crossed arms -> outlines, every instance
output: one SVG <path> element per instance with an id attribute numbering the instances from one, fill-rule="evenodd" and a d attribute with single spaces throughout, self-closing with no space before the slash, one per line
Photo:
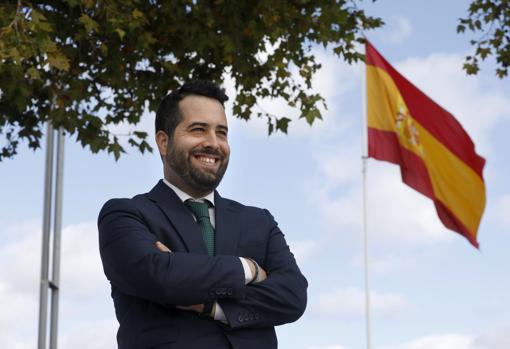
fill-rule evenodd
<path id="1" fill-rule="evenodd" d="M 267 277 L 267 274 L 264 269 L 257 264 L 253 259 L 249 258 L 240 257 L 243 267 L 245 275 L 245 285 L 252 284 L 264 281 Z M 203 315 L 205 311 L 205 315 L 221 321 L 225 323 L 226 319 L 223 311 L 216 301 L 212 305 L 211 309 L 207 310 L 207 306 L 203 303 L 199 304 L 184 306 L 175 306 L 182 310 L 188 310 Z M 156 246 L 161 252 L 170 253 L 172 252 L 168 247 L 161 242 L 157 240 Z M 221 315 L 217 317 L 217 313 L 221 313 Z M 245 269 L 245 264 L 247 266 Z"/>
<path id="2" fill-rule="evenodd" d="M 158 244 L 158 238 L 150 229 L 146 219 L 130 200 L 118 199 L 109 201 L 102 209 L 98 220 L 99 230 L 100 251 L 105 273 L 112 284 L 123 293 L 158 303 L 166 307 L 193 306 L 187 310 L 201 311 L 201 303 L 218 302 L 224 312 L 230 328 L 269 327 L 297 320 L 304 311 L 306 304 L 306 280 L 301 274 L 280 230 L 268 211 L 259 210 L 260 233 L 267 235 L 264 259 L 257 261 L 262 268 L 261 280 L 253 284 L 245 285 L 245 277 L 242 265 L 238 256 L 218 255 L 213 257 L 198 253 L 178 252 L 171 245 L 172 253 L 168 253 L 164 246 Z M 266 271 L 266 278 L 262 279 Z"/>

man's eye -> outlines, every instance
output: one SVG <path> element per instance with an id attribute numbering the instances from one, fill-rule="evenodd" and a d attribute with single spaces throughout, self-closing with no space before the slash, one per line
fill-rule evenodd
<path id="1" fill-rule="evenodd" d="M 203 132 L 204 130 L 204 128 L 198 127 L 194 127 L 196 128 L 192 128 L 191 131 L 194 132 Z"/>

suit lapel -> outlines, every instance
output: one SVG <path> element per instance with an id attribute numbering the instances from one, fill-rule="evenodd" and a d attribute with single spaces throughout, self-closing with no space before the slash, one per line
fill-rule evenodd
<path id="1" fill-rule="evenodd" d="M 239 212 L 229 201 L 224 199 L 215 191 L 215 228 L 216 250 L 216 255 L 237 255 L 237 247 L 241 226 L 240 216 Z"/>
<path id="2" fill-rule="evenodd" d="M 148 197 L 160 207 L 167 217 L 181 238 L 189 252 L 207 254 L 206 246 L 202 238 L 201 232 L 199 227 L 188 210 L 174 191 L 170 188 L 161 180 L 160 180 L 156 186 L 148 193 Z"/>

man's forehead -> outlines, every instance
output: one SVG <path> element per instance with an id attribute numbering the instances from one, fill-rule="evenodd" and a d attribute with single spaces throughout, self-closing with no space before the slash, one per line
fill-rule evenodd
<path id="1" fill-rule="evenodd" d="M 179 106 L 182 117 L 181 123 L 187 126 L 196 123 L 226 127 L 227 127 L 227 120 L 224 107 L 219 101 L 213 98 L 203 96 L 189 95 L 184 98 L 180 101 Z"/>

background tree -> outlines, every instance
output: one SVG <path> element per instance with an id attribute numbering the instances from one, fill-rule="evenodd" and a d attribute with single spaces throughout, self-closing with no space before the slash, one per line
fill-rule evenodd
<path id="1" fill-rule="evenodd" d="M 185 80 L 193 78 L 206 78 L 221 81 L 227 72 L 235 82 L 236 94 L 233 108 L 234 116 L 247 120 L 254 115 L 267 119 L 269 135 L 275 131 L 287 132 L 290 117 L 272 115 L 257 108 L 257 102 L 264 98 L 282 98 L 291 106 L 299 110 L 300 116 L 310 124 L 322 117 L 318 107 L 325 102 L 321 96 L 310 91 L 312 78 L 319 67 L 311 50 L 314 45 L 324 45 L 349 63 L 361 58 L 354 45 L 363 41 L 361 31 L 382 26 L 382 20 L 368 16 L 356 6 L 357 0 L 270 0 L 248 1 L 222 0 L 116 0 L 50 0 L 30 1 L 2 1 L 0 8 L 0 135 L 5 141 L 0 150 L 0 160 L 14 156 L 20 141 L 27 141 L 29 148 L 39 148 L 44 122 L 51 121 L 55 127 L 63 126 L 69 135 L 76 135 L 78 141 L 93 152 L 106 150 L 117 158 L 125 151 L 119 142 L 120 135 L 113 134 L 108 126 L 124 123 L 137 124 L 144 110 L 154 111 L 164 95 Z M 129 144 L 143 152 L 152 150 L 147 141 L 145 132 L 135 131 L 127 135 Z M 294 80 L 290 71 L 298 72 L 300 81 Z"/>
<path id="2" fill-rule="evenodd" d="M 497 62 L 496 73 L 498 77 L 502 78 L 508 75 L 508 68 L 510 65 L 510 0 L 474 0 L 469 7 L 467 17 L 459 19 L 459 24 L 457 28 L 457 32 L 462 33 L 468 29 L 475 33 L 481 33 L 481 36 L 475 40 L 471 40 L 471 44 L 475 47 L 475 54 L 466 57 L 464 68 L 468 74 L 476 74 L 479 70 L 479 62 L 484 60 L 493 54 Z"/>

